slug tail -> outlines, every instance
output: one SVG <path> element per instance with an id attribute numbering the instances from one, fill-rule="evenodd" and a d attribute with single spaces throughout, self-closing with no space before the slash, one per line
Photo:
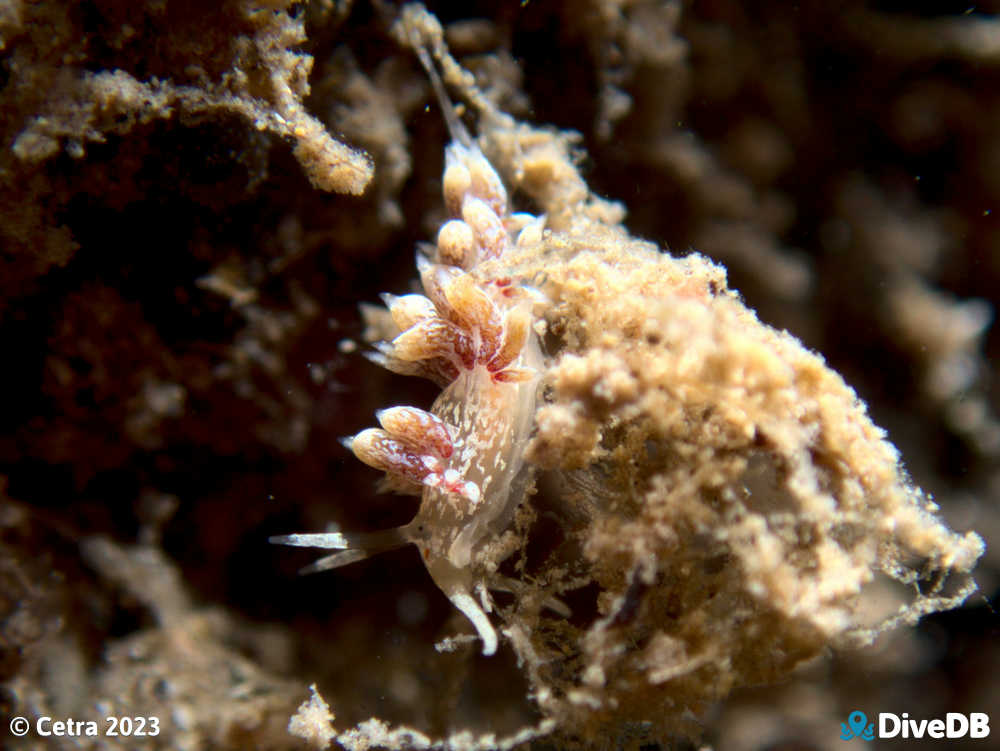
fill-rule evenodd
<path id="1" fill-rule="evenodd" d="M 431 58 L 426 46 L 413 29 L 409 27 L 410 44 L 427 74 L 442 112 L 452 140 L 468 148 L 473 148 L 473 141 L 471 136 L 456 114 L 452 103 L 446 91 L 445 86 Z"/>

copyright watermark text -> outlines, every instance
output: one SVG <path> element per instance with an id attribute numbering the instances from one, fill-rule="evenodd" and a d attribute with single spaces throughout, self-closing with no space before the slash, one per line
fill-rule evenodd
<path id="1" fill-rule="evenodd" d="M 94 737 L 98 736 L 111 737 L 150 737 L 160 735 L 160 719 L 155 716 L 138 717 L 118 716 L 108 716 L 100 720 L 78 720 L 71 718 L 60 719 L 47 716 L 38 717 L 34 722 L 23 716 L 16 716 L 11 719 L 9 725 L 11 733 L 15 736 L 22 737 L 32 732 L 41 737 L 80 737 L 85 736 Z"/>
<path id="2" fill-rule="evenodd" d="M 885 712 L 878 713 L 877 722 L 870 722 L 866 714 L 859 710 L 854 710 L 848 716 L 847 721 L 841 723 L 841 739 L 846 740 L 857 738 L 870 741 L 876 738 L 949 739 L 965 738 L 976 739 L 988 738 L 990 734 L 990 718 L 988 714 L 980 712 L 962 713 L 948 712 L 944 718 L 924 719 L 913 719 L 905 711 L 901 715 Z"/>

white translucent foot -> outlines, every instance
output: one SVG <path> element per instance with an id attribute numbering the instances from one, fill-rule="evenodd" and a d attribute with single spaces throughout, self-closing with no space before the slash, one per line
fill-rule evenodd
<path id="1" fill-rule="evenodd" d="M 483 648 L 482 655 L 491 656 L 496 652 L 498 644 L 498 637 L 486 614 L 474 598 L 466 592 L 459 591 L 449 594 L 449 599 L 469 620 L 475 628 L 483 642 Z"/>

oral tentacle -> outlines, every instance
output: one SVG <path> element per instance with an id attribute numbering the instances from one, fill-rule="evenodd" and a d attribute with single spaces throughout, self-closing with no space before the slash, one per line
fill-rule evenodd
<path id="1" fill-rule="evenodd" d="M 324 557 L 301 569 L 300 574 L 313 573 L 340 567 L 363 560 L 370 556 L 408 544 L 410 540 L 408 528 L 404 526 L 368 533 L 345 533 L 339 532 L 294 534 L 269 537 L 269 543 L 300 547 L 338 550 L 334 554 Z"/>

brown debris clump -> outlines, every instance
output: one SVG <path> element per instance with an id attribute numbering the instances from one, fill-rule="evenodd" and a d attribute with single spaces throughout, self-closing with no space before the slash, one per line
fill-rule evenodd
<path id="1" fill-rule="evenodd" d="M 39 172 L 41 165 L 63 154 L 74 160 L 84 160 L 89 144 L 101 144 L 159 120 L 176 120 L 189 126 L 230 117 L 242 119 L 251 130 L 291 141 L 293 154 L 314 186 L 322 190 L 360 195 L 374 176 L 370 157 L 332 138 L 322 123 L 304 108 L 313 58 L 293 50 L 306 40 L 302 14 L 291 13 L 293 2 L 238 0 L 217 5 L 210 14 L 187 15 L 178 3 L 149 2 L 94 9 L 95 18 L 87 18 L 85 4 L 70 11 L 58 4 L 10 2 L 0 20 L 0 42 L 7 51 L 2 138 L 8 146 L 1 159 L 0 191 L 4 207 L 2 227 L 8 267 L 4 274 L 7 294 L 16 293 L 15 281 L 26 281 L 69 260 L 76 245 L 56 218 L 67 200 L 61 180 L 46 181 Z M 156 54 L 146 56 L 143 48 L 152 45 Z M 44 237 L 44 249 L 39 253 L 37 237 Z M 98 26 L 93 32 L 83 31 L 92 23 Z"/>
<path id="2" fill-rule="evenodd" d="M 524 556 L 517 564 L 533 594 L 506 610 L 507 633 L 528 671 L 541 708 L 584 737 L 613 735 L 638 722 L 653 739 L 676 729 L 682 715 L 741 686 L 775 681 L 829 646 L 870 644 L 883 629 L 962 602 L 976 588 L 968 575 L 984 551 L 981 537 L 952 533 L 934 514 L 936 506 L 908 481 L 897 452 L 870 419 L 853 389 L 793 337 L 764 325 L 726 286 L 725 271 L 695 254 L 678 260 L 628 236 L 620 226 L 591 216 L 586 198 L 567 206 L 550 197 L 574 194 L 548 186 L 536 199 L 554 216 L 573 216 L 571 226 L 516 254 L 510 263 L 518 277 L 538 280 L 551 305 L 546 316 L 551 364 L 528 458 L 541 469 L 538 495 L 528 501 L 537 513 L 560 519 L 544 560 Z M 565 175 L 568 184 L 579 185 L 557 139 L 515 130 L 489 133 L 498 154 L 522 153 L 510 173 Z M 881 576 L 908 585 L 921 580 L 934 582 L 881 622 L 865 622 L 857 613 L 868 585 Z M 546 596 L 573 599 L 585 591 L 587 604 L 564 622 L 543 611 Z M 527 530 L 526 548 L 538 543 Z M 651 717 L 653 704 L 665 710 Z"/>

